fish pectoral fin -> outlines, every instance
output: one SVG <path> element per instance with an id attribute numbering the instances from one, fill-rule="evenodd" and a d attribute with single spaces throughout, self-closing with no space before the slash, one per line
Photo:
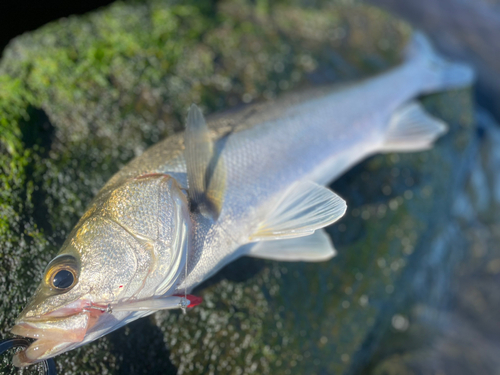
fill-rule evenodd
<path id="1" fill-rule="evenodd" d="M 264 241 L 252 244 L 248 244 L 249 249 L 247 255 L 253 257 L 281 261 L 299 261 L 316 262 L 329 260 L 336 255 L 336 251 L 332 243 L 330 238 L 324 230 L 320 229 L 310 235 L 298 238 L 270 241 Z"/>
<path id="2" fill-rule="evenodd" d="M 214 143 L 211 138 L 210 133 L 202 113 L 200 109 L 193 103 L 189 109 L 184 139 L 185 148 L 184 154 L 187 170 L 188 194 L 192 208 L 208 211 L 215 219 L 218 215 L 222 207 L 222 201 L 225 185 L 225 180 L 221 171 L 216 169 L 217 163 L 218 162 Z"/>
<path id="3" fill-rule="evenodd" d="M 344 215 L 347 206 L 344 200 L 327 188 L 310 181 L 295 183 L 266 219 L 259 226 L 257 230 L 250 238 L 250 242 L 291 238 L 306 236 L 312 234 L 316 230 L 324 227 L 336 221 Z"/>
<path id="4" fill-rule="evenodd" d="M 429 115 L 418 102 L 414 101 L 404 105 L 395 111 L 391 118 L 387 133 L 382 146 L 381 152 L 390 152 L 413 151 L 424 150 L 430 148 L 436 139 L 447 131 L 447 125 L 443 122 Z"/>

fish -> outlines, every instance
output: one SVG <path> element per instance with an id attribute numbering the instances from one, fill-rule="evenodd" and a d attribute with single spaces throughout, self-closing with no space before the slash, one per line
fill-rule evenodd
<path id="1" fill-rule="evenodd" d="M 29 347 L 13 355 L 13 365 L 22 367 L 48 359 L 90 342 L 137 319 L 161 310 L 193 307 L 201 302 L 201 298 L 188 294 L 198 285 L 229 263 L 242 256 L 284 261 L 326 261 L 337 253 L 324 228 L 343 216 L 347 206 L 345 201 L 326 186 L 359 161 L 376 153 L 409 152 L 429 149 L 447 129 L 446 124 L 428 114 L 415 99 L 418 95 L 468 86 L 474 81 L 474 72 L 467 65 L 447 61 L 436 54 L 423 34 L 415 32 L 406 51 L 406 58 L 402 64 L 378 76 L 344 87 L 321 87 L 290 94 L 271 101 L 251 105 L 205 118 L 195 103 L 188 110 L 185 131 L 171 136 L 148 149 L 115 174 L 98 193 L 45 270 L 37 290 L 16 320 L 11 333 L 35 340 Z"/>

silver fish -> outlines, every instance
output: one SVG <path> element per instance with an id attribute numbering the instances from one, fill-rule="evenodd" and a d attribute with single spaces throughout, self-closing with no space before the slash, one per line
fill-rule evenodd
<path id="1" fill-rule="evenodd" d="M 186 294 L 226 264 L 243 255 L 287 261 L 323 261 L 335 256 L 335 250 L 329 238 L 322 229 L 340 218 L 346 210 L 346 203 L 325 186 L 358 161 L 377 152 L 414 151 L 430 148 L 437 137 L 446 131 L 446 124 L 428 115 L 413 99 L 417 95 L 471 84 L 474 74 L 467 66 L 446 62 L 435 54 L 424 37 L 416 33 L 409 48 L 406 63 L 386 73 L 344 89 L 325 88 L 287 96 L 272 102 L 250 106 L 238 112 L 220 115 L 209 120 L 207 125 L 200 110 L 194 105 L 189 109 L 185 133 L 172 136 L 152 147 L 121 170 L 103 187 L 68 237 L 59 253 L 48 265 L 36 293 L 18 318 L 12 330 L 14 334 L 37 339 L 25 350 L 14 355 L 14 364 L 21 367 L 50 358 L 94 340 L 132 321 L 161 309 L 184 308 L 200 303 L 197 298 Z"/>

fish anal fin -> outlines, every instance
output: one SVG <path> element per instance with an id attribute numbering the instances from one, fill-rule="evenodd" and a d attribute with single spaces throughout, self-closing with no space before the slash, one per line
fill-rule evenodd
<path id="1" fill-rule="evenodd" d="M 343 216 L 346 210 L 346 204 L 344 200 L 327 188 L 310 181 L 303 181 L 293 185 L 274 209 L 270 213 L 266 219 L 261 223 L 256 231 L 250 238 L 250 242 L 300 237 L 312 234 L 316 230 L 324 227 L 336 221 Z"/>
<path id="2" fill-rule="evenodd" d="M 336 255 L 336 251 L 329 237 L 322 228 L 310 235 L 298 238 L 269 241 L 264 241 L 253 244 L 249 244 L 250 249 L 246 255 L 253 257 L 281 261 L 298 261 L 317 262 L 329 260 Z"/>
<path id="3" fill-rule="evenodd" d="M 387 133 L 385 135 L 384 142 L 380 152 L 397 152 L 426 150 L 431 147 L 436 139 L 447 131 L 447 125 L 440 120 L 435 118 L 428 114 L 418 102 L 413 101 L 404 105 L 394 112 L 391 118 Z"/>
<path id="4" fill-rule="evenodd" d="M 219 160 L 218 155 L 215 151 L 215 146 L 202 113 L 200 109 L 193 103 L 189 109 L 184 139 L 185 147 L 184 154 L 187 169 L 188 193 L 192 207 L 196 209 L 208 211 L 215 218 L 219 215 L 222 205 L 224 191 L 225 185 L 225 181 L 222 167 L 218 168 Z"/>

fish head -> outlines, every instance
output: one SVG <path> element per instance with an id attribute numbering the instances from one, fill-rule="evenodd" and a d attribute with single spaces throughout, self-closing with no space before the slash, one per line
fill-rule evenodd
<path id="1" fill-rule="evenodd" d="M 60 252 L 46 267 L 41 282 L 32 298 L 17 319 L 11 332 L 17 335 L 37 339 L 27 349 L 15 354 L 13 364 L 22 367 L 47 359 L 92 341 L 152 311 L 125 311 L 113 312 L 112 307 L 132 300 L 146 299 L 163 294 L 175 288 L 177 280 L 183 269 L 189 225 L 189 212 L 185 195 L 172 178 L 154 176 L 146 178 L 132 180 L 95 199 L 91 207 L 79 222 L 63 245 Z"/>
<path id="2" fill-rule="evenodd" d="M 37 339 L 26 350 L 16 353 L 13 361 L 16 366 L 23 367 L 43 360 L 84 344 L 87 334 L 106 313 L 107 306 L 114 303 L 119 297 L 120 286 L 126 286 L 132 280 L 126 265 L 121 273 L 117 262 L 113 262 L 109 257 L 120 255 L 120 240 L 109 236 L 110 233 L 116 235 L 108 223 L 96 219 L 84 223 L 73 240 L 49 263 L 44 272 L 42 280 L 33 296 L 16 320 L 11 332 L 17 335 Z M 77 242 L 90 251 L 80 253 L 71 242 Z M 89 239 L 90 235 L 100 233 L 100 238 Z M 123 258 L 125 264 L 134 260 Z M 95 249 L 109 250 L 105 253 Z M 113 326 L 108 326 L 109 330 L 115 329 Z M 81 230 L 89 232 L 83 234 Z"/>

